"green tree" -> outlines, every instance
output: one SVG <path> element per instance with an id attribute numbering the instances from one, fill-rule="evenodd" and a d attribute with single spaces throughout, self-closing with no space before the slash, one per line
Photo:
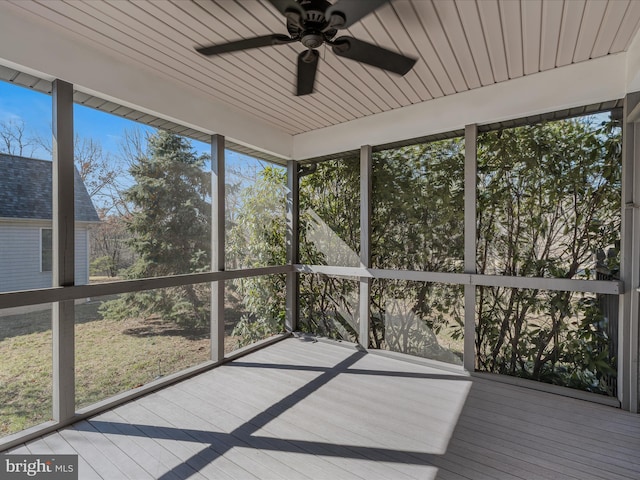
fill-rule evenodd
<path id="1" fill-rule="evenodd" d="M 259 172 L 254 182 L 242 186 L 241 182 L 235 185 L 238 195 L 227 237 L 227 261 L 236 267 L 248 268 L 275 265 L 281 265 L 286 263 L 285 233 L 286 171 L 282 168 L 267 166 Z M 227 295 L 232 295 L 238 299 L 246 312 L 235 326 L 231 336 L 238 337 L 237 346 L 240 347 L 284 331 L 284 309 L 286 288 L 284 275 L 269 275 L 233 280 L 227 290 Z"/>
<path id="2" fill-rule="evenodd" d="M 253 184 L 242 187 L 228 235 L 228 264 L 251 267 L 286 263 L 285 235 L 286 231 L 285 216 L 286 172 L 281 168 L 265 167 L 258 175 Z M 345 240 L 346 246 L 357 257 L 359 238 L 359 223 L 358 162 L 356 158 L 345 161 L 334 161 L 320 164 L 312 175 L 304 175 L 300 185 L 301 227 L 300 257 L 304 263 L 326 264 L 324 245 L 311 239 L 310 230 L 317 223 L 312 217 L 321 218 L 338 238 Z M 312 275 L 302 275 L 300 291 L 301 330 L 339 338 L 336 327 L 340 326 L 344 338 L 353 338 L 357 331 L 353 326 L 354 307 L 343 299 L 356 292 L 357 284 L 348 280 L 332 278 L 318 278 Z M 233 293 L 238 295 L 247 311 L 235 328 L 233 334 L 241 337 L 239 347 L 283 330 L 284 322 L 285 279 L 281 274 L 233 281 Z M 345 188 L 354 195 L 347 197 L 341 195 Z"/>
<path id="3" fill-rule="evenodd" d="M 377 268 L 419 270 L 449 272 L 461 272 L 463 268 L 464 180 L 464 141 L 460 138 L 419 144 L 374 153 L 373 179 L 372 263 Z"/>
<path id="4" fill-rule="evenodd" d="M 302 263 L 322 265 L 358 266 L 360 246 L 359 191 L 359 160 L 355 157 L 347 157 L 317 164 L 303 169 L 300 181 L 300 258 Z M 332 338 L 357 342 L 358 283 L 352 279 L 321 275 L 304 275 L 300 275 L 300 318 L 299 327 L 302 331 Z"/>
<path id="5" fill-rule="evenodd" d="M 138 154 L 130 168 L 130 174 L 135 183 L 122 194 L 132 212 L 125 223 L 130 236 L 130 246 L 136 256 L 136 261 L 125 273 L 126 278 L 140 278 L 208 271 L 210 267 L 210 175 L 202 169 L 208 156 L 196 154 L 188 140 L 169 132 L 159 131 L 147 137 L 147 152 Z M 103 311 L 108 315 L 159 315 L 166 320 L 195 325 L 201 325 L 209 321 L 208 286 L 186 286 L 123 295 L 119 301 L 107 303 Z"/>
<path id="6" fill-rule="evenodd" d="M 111 277 L 117 277 L 122 272 L 133 264 L 134 257 L 130 247 L 127 244 L 129 237 L 125 220 L 128 216 L 116 213 L 108 213 L 108 209 L 99 209 L 98 214 L 100 218 L 100 223 L 92 228 L 90 232 L 90 238 L 91 264 L 90 262 L 91 275 L 105 275 Z"/>
<path id="7" fill-rule="evenodd" d="M 581 118 L 485 133 L 479 137 L 478 234 L 477 267 L 479 273 L 520 276 L 594 279 L 594 256 L 598 250 L 615 249 L 619 241 L 620 230 L 621 132 L 616 122 Z M 476 343 L 476 369 L 517 376 L 607 393 L 604 375 L 615 373 L 610 354 L 610 340 L 604 332 L 597 299 L 573 292 L 525 290 L 501 288 L 478 288 Z M 610 260 L 612 268 L 617 261 L 614 255 Z"/>
<path id="8" fill-rule="evenodd" d="M 372 260 L 373 268 L 443 272 L 461 272 L 463 268 L 464 182 L 464 143 L 462 137 L 385 150 L 374 154 L 373 177 Z M 444 330 L 457 340 L 462 336 L 463 326 L 461 288 L 436 283 L 383 280 L 375 280 L 372 286 L 372 309 L 373 325 L 371 343 L 378 348 L 385 347 L 400 351 L 434 357 L 453 362 L 460 362 L 440 346 L 437 336 Z"/>
<path id="9" fill-rule="evenodd" d="M 585 117 L 484 133 L 478 138 L 477 269 L 480 274 L 594 279 L 594 255 L 605 250 L 608 270 L 615 275 L 620 231 L 621 131 L 616 121 Z M 615 360 L 602 309 L 608 298 L 571 292 L 479 287 L 476 316 L 476 369 L 523 377 L 603 393 L 612 393 L 606 379 L 615 374 Z M 452 139 L 381 151 L 374 156 L 372 257 L 374 268 L 446 272 L 462 272 L 463 264 L 464 153 L 462 139 Z M 377 280 L 372 285 L 372 345 L 376 346 L 452 361 L 438 334 L 460 341 L 463 333 L 462 289 L 437 283 Z M 304 168 L 300 186 L 301 259 L 302 263 L 348 265 L 359 250 L 359 171 L 357 159 L 347 158 Z M 351 279 L 302 274 L 300 280 L 301 330 L 336 338 L 357 340 L 353 299 L 357 297 L 357 283 Z M 258 255 L 271 252 L 274 258 L 284 258 L 284 218 L 265 215 L 259 204 L 277 185 L 267 178 L 259 190 L 247 191 L 241 207 L 246 211 L 237 217 L 260 234 L 242 237 L 243 251 Z M 270 298 L 281 285 L 266 285 L 259 298 Z M 387 320 L 390 313 L 397 320 L 390 330 Z M 348 255 L 336 254 L 336 245 Z"/>

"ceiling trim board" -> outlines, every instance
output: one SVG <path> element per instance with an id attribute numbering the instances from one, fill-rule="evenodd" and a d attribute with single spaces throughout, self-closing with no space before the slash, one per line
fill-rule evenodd
<path id="1" fill-rule="evenodd" d="M 354 150 L 360 146 L 393 143 L 409 138 L 417 138 L 463 128 L 468 124 L 482 124 L 493 123 L 621 98 L 626 92 L 625 72 L 627 65 L 626 53 L 620 53 L 531 75 L 433 100 L 310 132 L 295 135 L 293 139 L 293 157 L 298 160 L 324 156 Z"/>
<path id="2" fill-rule="evenodd" d="M 0 18 L 0 63 L 23 72 L 33 72 L 36 76 L 46 79 L 60 78 L 73 84 L 76 89 L 128 107 L 148 113 L 204 132 L 221 134 L 240 144 L 248 145 L 269 154 L 284 158 L 291 158 L 292 148 L 292 136 L 266 122 L 256 119 L 185 84 L 180 83 L 146 67 L 117 59 L 85 41 L 79 41 L 71 34 L 52 27 L 50 23 L 21 13 L 19 8 L 7 2 L 3 6 Z M 52 51 L 64 52 L 64 55 L 51 55 Z M 48 45 L 46 50 L 41 45 Z"/>
<path id="3" fill-rule="evenodd" d="M 626 85 L 626 92 L 628 93 L 640 91 L 640 33 L 636 32 L 635 37 L 630 45 L 626 55 L 627 62 L 625 75 Z"/>

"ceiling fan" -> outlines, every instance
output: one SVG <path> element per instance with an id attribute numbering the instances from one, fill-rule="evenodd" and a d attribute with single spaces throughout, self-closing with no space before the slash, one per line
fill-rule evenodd
<path id="1" fill-rule="evenodd" d="M 297 63 L 298 67 L 296 96 L 307 95 L 313 92 L 319 57 L 318 48 L 324 44 L 330 45 L 336 55 L 377 67 L 403 76 L 414 67 L 416 60 L 370 43 L 347 36 L 335 37 L 339 29 L 346 29 L 390 0 L 339 0 L 333 5 L 326 0 L 267 0 L 287 18 L 286 25 L 289 35 L 273 34 L 204 47 L 197 47 L 196 51 L 202 55 L 209 56 L 249 49 L 300 42 L 307 49 L 299 54 Z"/>

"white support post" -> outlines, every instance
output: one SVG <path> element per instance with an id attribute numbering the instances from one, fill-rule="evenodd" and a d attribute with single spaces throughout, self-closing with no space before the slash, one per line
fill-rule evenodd
<path id="1" fill-rule="evenodd" d="M 74 239 L 75 222 L 74 203 L 73 85 L 60 80 L 54 80 L 52 84 L 52 96 L 53 116 L 52 120 L 53 140 L 53 169 L 52 176 L 53 186 L 52 211 L 53 217 L 52 240 L 53 259 L 52 264 L 52 286 L 65 287 L 74 286 L 75 280 L 74 254 L 75 250 Z M 75 416 L 75 343 L 74 338 L 75 316 L 75 305 L 73 300 L 53 302 L 52 311 L 53 360 L 53 419 L 64 423 Z"/>
<path id="2" fill-rule="evenodd" d="M 220 135 L 212 135 L 211 140 L 211 160 L 212 188 L 211 192 L 212 206 L 211 245 L 211 266 L 213 272 L 220 272 L 225 270 L 225 137 Z M 225 323 L 224 314 L 225 280 L 213 281 L 211 287 L 211 359 L 216 362 L 221 362 L 224 358 Z"/>
<path id="3" fill-rule="evenodd" d="M 477 125 L 466 125 L 465 130 L 464 203 L 464 273 L 471 274 L 476 274 L 476 224 L 477 152 Z M 463 358 L 464 368 L 472 373 L 475 369 L 475 322 L 476 294 L 474 285 L 464 285 L 464 349 Z"/>
<path id="4" fill-rule="evenodd" d="M 634 172 L 633 209 L 633 234 L 632 260 L 631 265 L 632 269 L 631 290 L 631 307 L 629 311 L 629 334 L 627 342 L 627 347 L 629 351 L 629 410 L 634 413 L 640 412 L 640 364 L 639 360 L 640 324 L 640 295 L 639 291 L 640 285 L 640 164 L 640 122 L 634 122 L 632 126 L 633 130 L 633 142 L 630 146 L 633 150 Z"/>
<path id="5" fill-rule="evenodd" d="M 286 227 L 287 264 L 292 265 L 298 264 L 299 259 L 299 180 L 298 163 L 294 160 L 289 160 L 287 164 Z M 298 318 L 298 314 L 299 280 L 298 273 L 292 269 L 292 271 L 286 274 L 286 321 L 285 329 L 290 332 L 297 330 Z"/>
<path id="6" fill-rule="evenodd" d="M 640 316 L 640 295 L 637 289 L 640 285 L 640 122 L 636 122 L 631 113 L 640 105 L 640 92 L 626 95 L 624 104 L 623 123 L 622 200 L 621 251 L 620 277 L 625 287 L 624 294 L 620 296 L 620 306 L 618 348 L 618 398 L 623 409 L 638 413 L 640 408 L 638 404 L 640 371 L 638 361 L 638 355 L 640 336 L 639 320 Z"/>
<path id="7" fill-rule="evenodd" d="M 371 267 L 371 227 L 372 205 L 371 201 L 372 185 L 372 147 L 367 145 L 361 147 L 360 154 L 360 259 L 361 267 L 367 269 Z M 371 278 L 367 277 L 360 277 L 359 284 L 359 343 L 365 349 L 369 348 L 370 328 L 370 308 L 371 286 Z"/>

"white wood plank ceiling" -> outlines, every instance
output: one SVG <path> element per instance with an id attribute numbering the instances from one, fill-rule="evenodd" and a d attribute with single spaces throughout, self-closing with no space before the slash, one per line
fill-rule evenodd
<path id="1" fill-rule="evenodd" d="M 194 46 L 202 46 L 273 33 L 286 33 L 285 18 L 266 0 L 171 0 L 153 1 L 9 0 L 17 7 L 118 56 L 145 66 L 263 120 L 293 135 L 543 71 L 624 51 L 628 48 L 640 25 L 640 0 L 393 0 L 340 34 L 349 35 L 419 59 L 413 70 L 401 77 L 337 56 L 323 46 L 315 93 L 304 97 L 293 96 L 297 55 L 304 47 L 297 43 L 205 58 L 194 52 Z"/>

